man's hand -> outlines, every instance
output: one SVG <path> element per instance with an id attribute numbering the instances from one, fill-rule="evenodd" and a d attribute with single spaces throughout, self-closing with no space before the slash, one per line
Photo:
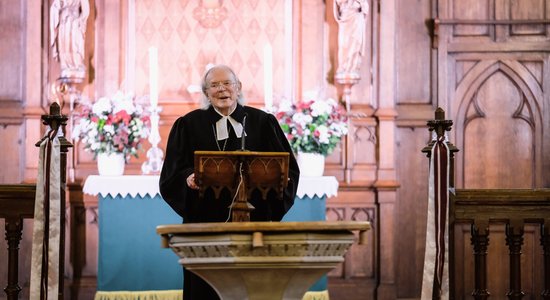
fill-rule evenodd
<path id="1" fill-rule="evenodd" d="M 186 182 L 189 188 L 197 190 L 199 189 L 199 187 L 195 182 L 195 176 L 193 172 L 191 175 L 187 177 Z"/>

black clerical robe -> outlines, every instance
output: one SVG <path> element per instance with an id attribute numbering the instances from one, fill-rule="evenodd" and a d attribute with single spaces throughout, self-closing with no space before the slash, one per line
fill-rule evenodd
<path id="1" fill-rule="evenodd" d="M 194 151 L 200 150 L 209 151 L 234 151 L 241 148 L 241 139 L 237 137 L 231 125 L 228 123 L 229 135 L 227 140 L 216 140 L 216 122 L 222 117 L 210 106 L 208 109 L 197 109 L 178 119 L 174 124 L 170 133 L 166 150 L 166 155 L 160 178 L 160 191 L 163 198 L 179 215 L 183 217 L 185 223 L 202 222 L 223 222 L 227 220 L 230 212 L 228 208 L 233 196 L 225 189 L 216 200 L 212 191 L 207 191 L 202 199 L 198 199 L 198 191 L 189 188 L 186 183 L 187 177 L 194 172 Z M 258 193 L 253 195 L 249 202 L 256 208 L 251 212 L 251 221 L 280 221 L 293 204 L 299 180 L 299 169 L 289 144 L 276 119 L 273 115 L 251 107 L 238 105 L 230 117 L 242 123 L 245 113 L 246 150 L 264 152 L 290 152 L 289 169 L 289 181 L 283 195 L 283 200 L 277 198 L 275 193 L 269 193 L 266 201 L 262 199 Z M 215 292 L 199 277 L 189 272 L 184 272 L 184 299 L 217 299 Z"/>

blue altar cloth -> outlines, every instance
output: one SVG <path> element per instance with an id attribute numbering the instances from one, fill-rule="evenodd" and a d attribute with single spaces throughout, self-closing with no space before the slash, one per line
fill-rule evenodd
<path id="1" fill-rule="evenodd" d="M 133 196 L 127 195 L 123 197 L 119 195 L 113 197 L 109 194 L 105 196 L 99 195 L 99 249 L 97 283 L 97 291 L 135 291 L 158 290 L 171 290 L 182 289 L 183 274 L 181 265 L 177 264 L 178 256 L 171 249 L 162 249 L 160 245 L 160 236 L 156 234 L 156 226 L 164 224 L 176 224 L 181 223 L 181 217 L 174 212 L 158 194 L 153 198 L 148 195 L 144 197 L 139 195 Z M 316 221 L 325 220 L 326 196 L 318 197 L 319 196 L 296 198 L 294 205 L 284 217 L 282 221 Z M 327 289 L 327 280 L 325 276 L 310 288 L 310 291 L 323 291 Z"/>
<path id="2" fill-rule="evenodd" d="M 173 291 L 182 289 L 183 274 L 181 265 L 177 264 L 178 258 L 173 251 L 161 248 L 160 237 L 156 233 L 156 225 L 181 223 L 181 217 L 172 211 L 158 193 L 158 184 L 159 176 L 152 175 L 138 176 L 134 175 L 124 176 L 102 176 L 92 175 L 87 178 L 83 188 L 85 194 L 99 196 L 99 248 L 97 286 L 98 292 L 104 293 L 123 291 L 137 292 L 146 291 Z M 284 217 L 282 221 L 325 221 L 326 198 L 337 194 L 338 184 L 335 177 L 301 177 L 295 204 Z M 314 292 L 327 290 L 326 275 L 309 289 Z"/>
<path id="3" fill-rule="evenodd" d="M 315 196 L 311 198 L 305 195 L 304 198 L 300 198 L 296 197 L 294 204 L 291 208 L 283 218 L 282 221 L 322 221 L 326 220 L 326 196 L 319 197 Z M 327 290 L 327 278 L 325 274 L 323 277 L 310 287 L 309 291 L 322 291 Z"/>

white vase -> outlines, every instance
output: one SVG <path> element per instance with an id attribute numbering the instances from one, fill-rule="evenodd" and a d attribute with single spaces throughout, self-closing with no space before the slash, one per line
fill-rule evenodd
<path id="1" fill-rule="evenodd" d="M 123 153 L 113 153 L 109 154 L 105 153 L 101 153 L 97 155 L 97 162 L 99 175 L 106 176 L 119 176 L 123 175 L 125 166 L 125 161 Z"/>
<path id="2" fill-rule="evenodd" d="M 315 153 L 307 153 L 299 152 L 297 155 L 297 160 L 300 170 L 300 175 L 303 176 L 313 177 L 318 176 L 323 176 L 324 169 L 325 163 L 325 156 L 321 154 Z"/>

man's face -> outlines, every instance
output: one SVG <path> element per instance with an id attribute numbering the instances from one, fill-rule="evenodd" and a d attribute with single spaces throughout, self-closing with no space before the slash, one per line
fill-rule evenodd
<path id="1" fill-rule="evenodd" d="M 225 68 L 216 68 L 210 72 L 206 80 L 206 93 L 209 100 L 214 107 L 222 114 L 227 115 L 236 107 L 238 98 L 241 88 L 241 83 L 235 81 L 235 78 L 229 70 Z"/>

